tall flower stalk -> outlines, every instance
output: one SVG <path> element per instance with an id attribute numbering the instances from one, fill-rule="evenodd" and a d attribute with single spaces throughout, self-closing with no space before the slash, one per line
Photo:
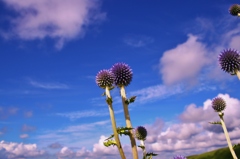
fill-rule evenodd
<path id="1" fill-rule="evenodd" d="M 131 128 L 132 128 L 132 126 L 129 111 L 128 107 L 129 103 L 126 96 L 125 87 L 129 85 L 132 80 L 132 78 L 133 74 L 131 69 L 127 64 L 123 63 L 115 63 L 111 69 L 111 70 L 114 75 L 114 84 L 120 88 L 120 93 L 121 95 L 124 112 L 125 119 L 126 123 L 126 127 Z M 134 137 L 133 130 L 129 130 L 129 136 L 131 144 L 132 150 L 133 159 L 138 159 L 138 154 L 137 150 L 136 141 Z"/>
<path id="2" fill-rule="evenodd" d="M 112 126 L 113 131 L 116 144 L 116 145 L 118 148 L 120 155 L 122 159 L 126 159 L 124 152 L 122 148 L 121 144 L 117 130 L 116 123 L 115 119 L 114 112 L 112 104 L 112 99 L 110 93 L 110 89 L 112 86 L 114 78 L 112 72 L 108 70 L 102 70 L 97 74 L 96 78 L 96 82 L 98 86 L 105 89 L 106 101 L 108 105 L 110 115 Z"/>
<path id="3" fill-rule="evenodd" d="M 228 144 L 228 146 L 232 155 L 234 159 L 238 159 L 233 149 L 232 143 L 231 143 L 230 139 L 225 123 L 223 118 L 224 114 L 222 111 L 224 110 L 226 106 L 226 102 L 220 97 L 217 97 L 213 99 L 212 102 L 212 107 L 217 113 L 218 111 L 218 114 L 220 118 L 220 123 L 218 122 L 211 122 L 214 124 L 220 124 L 222 127 Z"/>

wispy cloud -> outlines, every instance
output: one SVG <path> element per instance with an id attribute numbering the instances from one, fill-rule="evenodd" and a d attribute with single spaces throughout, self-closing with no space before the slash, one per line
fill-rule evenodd
<path id="1" fill-rule="evenodd" d="M 200 72 L 202 68 L 210 62 L 209 58 L 207 58 L 208 54 L 207 55 L 208 51 L 205 46 L 205 45 L 198 41 L 198 36 L 188 35 L 188 39 L 185 43 L 181 44 L 174 48 L 170 50 L 164 52 L 162 58 L 161 56 L 159 67 L 164 83 L 169 84 L 175 84 L 180 81 L 186 80 L 190 81 L 195 79 L 196 75 Z"/>
<path id="2" fill-rule="evenodd" d="M 106 109 L 104 110 L 97 110 L 99 111 L 94 110 L 84 111 L 80 111 L 65 113 L 56 113 L 55 115 L 64 117 L 68 118 L 73 121 L 81 118 L 94 117 L 108 116 L 109 115 L 109 111 Z M 116 110 L 115 113 L 116 114 L 123 112 L 123 110 Z"/>
<path id="3" fill-rule="evenodd" d="M 137 101 L 142 102 L 146 102 L 152 100 L 158 99 L 163 99 L 176 94 L 182 93 L 184 91 L 183 86 L 179 84 L 179 85 L 170 86 L 162 85 L 158 85 L 152 86 L 135 91 L 129 93 L 132 95 L 137 96 Z"/>
<path id="4" fill-rule="evenodd" d="M 47 83 L 35 81 L 31 79 L 29 79 L 29 84 L 33 86 L 38 88 L 49 89 L 68 89 L 69 87 L 68 85 L 56 82 L 52 83 Z"/>
<path id="5" fill-rule="evenodd" d="M 139 47 L 143 47 L 149 44 L 154 42 L 154 39 L 151 37 L 140 35 L 129 35 L 124 38 L 124 43 L 132 47 L 139 48 Z"/>
<path id="6" fill-rule="evenodd" d="M 13 0 L 3 0 L 4 3 L 11 9 L 18 13 L 19 16 L 13 17 L 10 22 L 12 30 L 6 33 L 6 31 L 2 35 L 8 38 L 14 36 L 10 34 L 16 35 L 20 38 L 26 40 L 41 39 L 48 37 L 52 38 L 57 40 L 56 48 L 61 49 L 66 41 L 73 39 L 79 36 L 82 37 L 85 33 L 85 28 L 90 24 L 95 23 L 101 21 L 105 18 L 106 14 L 100 11 L 100 5 L 98 1 L 80 0 L 50 0 L 45 0 L 23 1 Z"/>

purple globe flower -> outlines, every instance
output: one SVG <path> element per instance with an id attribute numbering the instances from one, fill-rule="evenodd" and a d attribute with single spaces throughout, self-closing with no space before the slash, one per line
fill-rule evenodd
<path id="1" fill-rule="evenodd" d="M 226 106 L 226 102 L 220 97 L 217 97 L 213 99 L 212 102 L 212 107 L 216 112 L 220 112 L 224 110 Z"/>
<path id="2" fill-rule="evenodd" d="M 135 137 L 139 140 L 145 140 L 147 136 L 147 129 L 146 131 L 145 127 L 141 126 L 138 126 L 135 130 Z"/>
<path id="3" fill-rule="evenodd" d="M 234 16 L 239 16 L 240 12 L 240 5 L 236 4 L 233 4 L 229 9 L 229 13 Z"/>
<path id="4" fill-rule="evenodd" d="M 219 56 L 219 62 L 222 70 L 231 74 L 234 75 L 236 74 L 236 70 L 239 70 L 240 68 L 240 56 L 238 51 L 233 49 L 225 49 L 227 50 L 223 50 Z"/>
<path id="5" fill-rule="evenodd" d="M 187 158 L 181 155 L 176 155 L 178 156 L 174 156 L 173 159 L 187 159 Z"/>
<path id="6" fill-rule="evenodd" d="M 115 85 L 120 86 L 118 87 L 124 86 L 128 86 L 132 80 L 133 74 L 131 69 L 127 64 L 123 63 L 117 63 L 112 66 L 111 70 L 114 75 L 114 81 Z"/>
<path id="7" fill-rule="evenodd" d="M 109 70 L 104 70 L 106 69 L 99 71 L 96 77 L 96 82 L 98 86 L 105 89 L 107 86 L 110 87 L 112 86 L 114 81 L 114 77 L 111 71 Z"/>

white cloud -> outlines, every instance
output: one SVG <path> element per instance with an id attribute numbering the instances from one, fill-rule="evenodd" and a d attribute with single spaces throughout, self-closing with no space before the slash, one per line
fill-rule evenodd
<path id="1" fill-rule="evenodd" d="M 185 80 L 189 81 L 194 82 L 196 77 L 200 72 L 202 68 L 210 62 L 207 57 L 208 52 L 206 48 L 202 43 L 198 41 L 198 37 L 193 35 L 188 35 L 188 40 L 184 43 L 179 45 L 175 48 L 164 52 L 163 56 L 161 57 L 159 67 L 161 75 L 162 73 L 162 78 L 165 84 L 174 84 L 180 81 Z"/>
<path id="2" fill-rule="evenodd" d="M 100 110 L 96 111 L 92 110 L 86 111 L 80 111 L 65 113 L 56 113 L 56 115 L 68 118 L 73 121 L 77 119 L 89 117 L 94 117 L 109 116 L 109 112 L 106 108 L 106 110 Z M 113 113 L 117 114 L 123 112 L 122 110 L 113 111 L 115 112 Z"/>
<path id="3" fill-rule="evenodd" d="M 31 132 L 36 130 L 36 127 L 31 126 L 24 124 L 21 129 L 21 131 L 26 132 Z"/>
<path id="4" fill-rule="evenodd" d="M 154 39 L 150 37 L 141 35 L 128 35 L 130 36 L 126 36 L 124 39 L 124 43 L 128 45 L 136 48 L 143 47 L 149 44 L 154 42 Z"/>
<path id="5" fill-rule="evenodd" d="M 49 89 L 67 89 L 69 88 L 68 85 L 56 82 L 54 83 L 48 83 L 40 82 L 29 79 L 29 84 L 33 86 L 38 88 Z"/>
<path id="6" fill-rule="evenodd" d="M 1 141 L 0 144 L 0 155 L 1 157 L 4 156 L 6 157 L 6 159 L 26 158 L 30 158 L 37 157 L 45 155 L 45 151 L 41 150 L 38 149 L 36 144 L 27 144 L 19 143 L 9 142 Z"/>
<path id="7" fill-rule="evenodd" d="M 166 98 L 173 95 L 181 93 L 184 91 L 183 87 L 180 85 L 167 86 L 165 85 L 154 85 L 156 86 L 152 86 L 135 91 L 129 93 L 132 95 L 137 96 L 137 101 L 142 102 L 144 102 L 156 99 L 161 99 Z"/>
<path id="8" fill-rule="evenodd" d="M 29 135 L 27 134 L 22 134 L 19 136 L 21 139 L 25 139 L 29 137 Z"/>
<path id="9" fill-rule="evenodd" d="M 211 104 L 211 100 L 207 99 L 202 106 L 196 106 L 195 104 L 191 104 L 187 106 L 184 112 L 179 115 L 180 120 L 179 123 L 171 124 L 166 127 L 163 123 L 163 121 L 157 121 L 151 125 L 147 125 L 148 135 L 146 142 L 146 146 L 152 151 L 161 154 L 155 159 L 162 158 L 171 158 L 172 154 L 177 152 L 184 155 L 191 155 L 200 153 L 212 150 L 221 147 L 226 147 L 227 143 L 221 126 L 208 123 L 210 121 L 219 121 L 218 114 L 212 109 Z M 223 98 L 227 104 L 226 110 L 224 112 L 224 118 L 232 143 L 235 144 L 240 142 L 240 115 L 239 117 L 240 111 L 239 107 L 240 105 L 240 100 L 231 97 L 227 94 L 219 94 L 218 96 Z M 158 133 L 155 128 L 159 129 Z"/>
<path id="10" fill-rule="evenodd" d="M 73 39 L 79 36 L 84 36 L 86 28 L 89 24 L 101 21 L 105 18 L 105 14 L 100 12 L 99 7 L 99 1 L 79 0 L 26 0 L 22 1 L 16 0 L 3 0 L 9 7 L 9 9 L 12 9 L 19 15 L 11 20 L 12 28 L 13 28 L 12 32 L 22 39 L 28 40 L 37 39 L 42 39 L 48 37 L 59 40 L 57 41 L 56 46 L 59 50 L 64 45 L 65 41 Z"/>

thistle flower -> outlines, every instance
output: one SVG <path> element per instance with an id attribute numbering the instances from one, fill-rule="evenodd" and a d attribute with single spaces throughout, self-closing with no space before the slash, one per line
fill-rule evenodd
<path id="1" fill-rule="evenodd" d="M 238 51 L 233 49 L 225 49 L 227 50 L 223 50 L 219 56 L 219 62 L 221 66 L 221 69 L 233 75 L 235 75 L 238 70 L 239 72 L 240 66 L 240 56 Z"/>
<path id="2" fill-rule="evenodd" d="M 114 75 L 114 81 L 115 85 L 120 86 L 118 87 L 124 86 L 128 86 L 132 80 L 133 74 L 131 69 L 127 64 L 123 63 L 117 63 L 112 66 L 111 70 Z"/>
<path id="3" fill-rule="evenodd" d="M 216 112 L 220 112 L 224 110 L 226 106 L 226 102 L 220 97 L 217 97 L 213 99 L 212 102 L 212 107 Z"/>
<path id="4" fill-rule="evenodd" d="M 147 129 L 146 131 L 145 127 L 141 126 L 138 126 L 135 130 L 135 137 L 139 140 L 145 140 L 147 135 Z"/>
<path id="5" fill-rule="evenodd" d="M 229 9 L 229 13 L 234 16 L 240 16 L 240 5 L 236 4 L 233 4 Z"/>
<path id="6" fill-rule="evenodd" d="M 111 71 L 109 70 L 104 70 L 106 69 L 99 71 L 96 77 L 96 82 L 98 86 L 102 88 L 111 87 L 114 81 L 114 77 Z"/>
<path id="7" fill-rule="evenodd" d="M 173 159 L 187 159 L 187 158 L 181 155 L 176 155 L 178 156 L 174 156 Z"/>

